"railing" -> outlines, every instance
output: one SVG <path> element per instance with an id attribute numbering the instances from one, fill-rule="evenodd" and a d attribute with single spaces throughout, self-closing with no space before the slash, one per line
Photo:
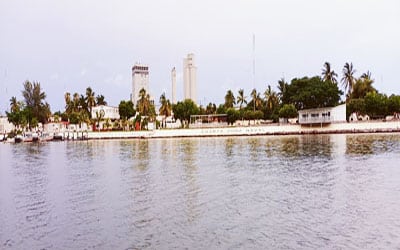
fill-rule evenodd
<path id="1" fill-rule="evenodd" d="M 329 116 L 317 117 L 307 117 L 305 118 L 300 116 L 299 121 L 300 124 L 305 124 L 322 123 L 329 123 L 333 122 L 333 118 Z"/>

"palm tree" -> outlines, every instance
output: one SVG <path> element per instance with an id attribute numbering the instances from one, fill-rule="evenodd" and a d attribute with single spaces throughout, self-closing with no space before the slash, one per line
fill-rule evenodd
<path id="1" fill-rule="evenodd" d="M 11 96 L 10 103 L 10 111 L 13 113 L 20 111 L 20 107 L 19 103 L 14 95 L 12 98 Z"/>
<path id="2" fill-rule="evenodd" d="M 262 106 L 262 98 L 261 100 L 260 96 L 259 92 L 258 94 L 256 89 L 253 89 L 251 93 L 252 100 L 253 104 L 253 111 L 257 110 L 256 109 L 257 107 L 257 109 Z"/>
<path id="3" fill-rule="evenodd" d="M 347 95 L 349 98 L 353 90 L 354 80 L 354 75 L 356 71 L 354 70 L 353 65 L 351 62 L 350 64 L 346 62 L 343 69 L 343 76 L 341 80 L 346 92 L 346 89 L 348 89 L 348 93 Z"/>
<path id="4" fill-rule="evenodd" d="M 225 96 L 225 105 L 224 103 L 225 108 L 232 108 L 236 102 L 235 103 L 235 98 L 233 92 L 230 90 L 228 90 L 226 95 Z"/>
<path id="5" fill-rule="evenodd" d="M 71 99 L 71 94 L 68 92 L 66 92 L 64 96 L 65 102 L 66 103 L 65 108 L 66 113 L 69 114 L 72 112 L 73 108 L 73 101 Z"/>
<path id="6" fill-rule="evenodd" d="M 278 87 L 279 93 L 278 91 L 278 96 L 282 103 L 287 90 L 288 82 L 287 84 L 284 78 L 281 78 L 278 82 Z"/>
<path id="7" fill-rule="evenodd" d="M 149 112 L 150 106 L 150 96 L 147 94 L 145 89 L 143 87 L 139 92 L 139 98 L 137 106 L 138 106 L 137 108 L 140 114 L 144 115 L 142 116 L 147 116 Z"/>
<path id="8" fill-rule="evenodd" d="M 243 89 L 239 89 L 237 99 L 237 103 L 239 103 L 239 110 L 241 110 L 243 103 L 247 104 L 246 98 L 248 97 L 244 96 L 244 91 Z"/>
<path id="9" fill-rule="evenodd" d="M 74 112 L 78 112 L 78 108 L 80 105 L 80 95 L 78 93 L 74 93 L 73 96 L 73 102 L 72 100 L 73 104 L 72 103 L 73 110 Z"/>
<path id="10" fill-rule="evenodd" d="M 337 84 L 337 78 L 336 80 L 337 74 L 337 73 L 332 70 L 331 71 L 331 66 L 329 62 L 325 62 L 324 67 L 322 70 L 322 74 L 324 82 L 325 81 L 329 81 L 333 83 Z"/>
<path id="11" fill-rule="evenodd" d="M 266 101 L 267 109 L 271 110 L 272 111 L 279 103 L 279 99 L 275 91 L 274 92 L 269 84 L 268 87 L 264 93 L 265 101 Z"/>
<path id="12" fill-rule="evenodd" d="M 107 101 L 106 103 L 104 95 L 97 95 L 96 97 L 96 101 L 97 105 L 107 105 Z"/>
<path id="13" fill-rule="evenodd" d="M 366 73 L 362 74 L 360 78 L 355 80 L 352 93 L 351 92 L 350 98 L 353 99 L 364 98 L 368 92 L 373 92 L 377 90 L 371 85 L 375 82 L 373 81 L 375 80 L 371 79 L 371 74 L 368 70 Z"/>
<path id="14" fill-rule="evenodd" d="M 375 81 L 373 80 L 372 80 L 371 76 L 371 72 L 370 71 L 366 71 L 368 72 L 362 74 L 360 78 L 363 79 L 365 79 Z"/>
<path id="15" fill-rule="evenodd" d="M 92 107 L 96 106 L 96 103 L 95 92 L 92 91 L 91 87 L 87 87 L 86 90 L 86 98 L 85 96 L 86 103 L 88 110 L 88 111 L 91 117 L 92 110 Z"/>
<path id="16" fill-rule="evenodd" d="M 171 115 L 172 106 L 169 99 L 166 98 L 165 93 L 164 93 L 160 96 L 160 100 L 159 100 L 161 105 L 159 110 L 160 114 L 161 115 L 165 115 L 163 116 L 167 117 Z"/>

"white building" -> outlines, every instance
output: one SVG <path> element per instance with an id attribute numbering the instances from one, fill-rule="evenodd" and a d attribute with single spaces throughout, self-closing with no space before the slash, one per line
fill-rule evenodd
<path id="1" fill-rule="evenodd" d="M 311 109 L 302 110 L 298 111 L 299 115 L 298 117 L 299 119 L 299 124 L 303 125 L 310 124 L 325 124 L 341 122 L 346 122 L 346 104 L 342 104 L 335 107 L 330 107 Z"/>
<path id="2" fill-rule="evenodd" d="M 183 63 L 183 71 L 184 91 L 184 99 L 190 99 L 197 103 L 197 67 L 195 66 L 194 55 L 194 54 L 190 53 L 192 54 L 188 54 L 187 58 L 184 58 Z"/>
<path id="3" fill-rule="evenodd" d="M 176 104 L 176 71 L 175 67 L 174 67 L 171 72 L 172 89 L 172 104 Z"/>
<path id="4" fill-rule="evenodd" d="M 131 99 L 134 105 L 136 106 L 139 98 L 139 94 L 140 90 L 144 88 L 145 89 L 147 94 L 151 94 L 149 92 L 149 67 L 146 65 L 139 64 L 135 64 L 132 68 L 132 88 Z"/>
<path id="5" fill-rule="evenodd" d="M 102 114 L 103 115 L 103 119 L 108 119 L 113 120 L 120 119 L 119 111 L 118 107 L 114 107 L 110 106 L 98 105 L 100 106 L 93 107 L 91 112 L 92 118 L 96 118 L 96 112 L 98 112 L 98 114 Z"/>

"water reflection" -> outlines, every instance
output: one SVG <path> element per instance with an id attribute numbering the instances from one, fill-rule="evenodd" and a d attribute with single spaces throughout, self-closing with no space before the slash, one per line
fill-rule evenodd
<path id="1" fill-rule="evenodd" d="M 400 171 L 398 164 L 400 149 L 400 134 L 395 134 L 377 135 L 329 135 L 240 137 L 152 140 L 126 140 L 52 143 L 40 145 L 30 144 L 0 144 L 0 248 L 25 249 L 161 249 L 165 248 L 234 249 L 327 249 L 337 248 L 352 249 L 394 249 L 400 245 L 400 224 L 397 219 L 400 202 L 398 198 Z"/>

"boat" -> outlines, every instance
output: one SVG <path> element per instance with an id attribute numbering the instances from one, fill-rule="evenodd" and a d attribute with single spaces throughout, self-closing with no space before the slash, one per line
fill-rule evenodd
<path id="1" fill-rule="evenodd" d="M 40 141 L 52 141 L 53 139 L 53 135 L 52 137 L 49 133 L 45 132 L 46 133 L 42 133 L 40 137 Z"/>
<path id="2" fill-rule="evenodd" d="M 22 143 L 20 142 L 24 141 L 24 137 L 20 134 L 16 135 L 14 138 L 14 142 L 17 143 Z"/>
<path id="3" fill-rule="evenodd" d="M 34 132 L 32 134 L 32 142 L 38 142 L 39 141 L 39 137 L 38 133 Z"/>
<path id="4" fill-rule="evenodd" d="M 53 136 L 53 140 L 64 140 L 64 136 L 62 132 L 55 132 Z"/>

